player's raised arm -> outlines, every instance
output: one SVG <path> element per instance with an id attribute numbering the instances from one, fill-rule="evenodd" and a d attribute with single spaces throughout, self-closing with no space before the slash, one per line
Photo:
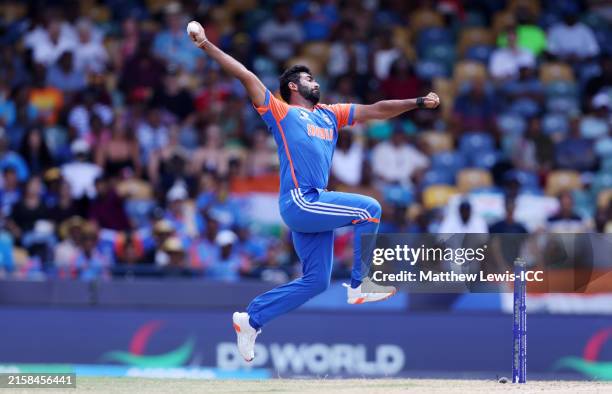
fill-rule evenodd
<path id="1" fill-rule="evenodd" d="M 436 93 L 431 92 L 426 96 L 413 99 L 397 100 L 384 100 L 368 105 L 355 105 L 355 122 L 362 122 L 370 120 L 382 120 L 391 118 L 399 115 L 405 112 L 418 108 L 425 108 L 434 109 L 439 105 L 440 101 Z"/>
<path id="2" fill-rule="evenodd" d="M 249 71 L 245 66 L 224 52 L 209 41 L 206 37 L 205 31 L 201 24 L 195 21 L 191 21 L 187 26 L 187 32 L 195 45 L 203 50 L 213 59 L 218 62 L 222 69 L 227 73 L 237 78 L 245 87 L 249 96 L 254 104 L 259 107 L 264 105 L 266 89 L 264 85 L 253 72 Z"/>

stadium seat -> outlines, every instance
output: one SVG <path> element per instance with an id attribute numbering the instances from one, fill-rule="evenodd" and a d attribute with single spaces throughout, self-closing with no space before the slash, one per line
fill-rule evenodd
<path id="1" fill-rule="evenodd" d="M 521 187 L 531 188 L 536 189 L 540 189 L 539 183 L 539 179 L 537 174 L 533 172 L 522 170 L 511 170 L 505 174 L 505 181 L 511 180 L 515 180 L 520 183 Z"/>
<path id="2" fill-rule="evenodd" d="M 421 186 L 426 187 L 433 185 L 441 184 L 452 185 L 454 184 L 454 173 L 446 170 L 440 169 L 430 169 L 425 172 L 421 181 Z"/>
<path id="3" fill-rule="evenodd" d="M 444 63 L 428 60 L 430 61 L 424 60 L 426 61 L 421 61 L 416 64 L 415 71 L 416 75 L 420 78 L 427 81 L 431 80 L 435 78 L 444 77 L 448 77 L 450 73 L 447 67 Z"/>
<path id="4" fill-rule="evenodd" d="M 414 12 L 410 15 L 410 27 L 413 33 L 417 33 L 426 28 L 435 27 L 440 27 L 444 26 L 444 22 L 443 18 L 441 14 L 433 11 L 424 9 L 425 10 L 418 10 Z"/>
<path id="5" fill-rule="evenodd" d="M 595 144 L 594 149 L 596 154 L 601 158 L 612 158 L 612 137 L 606 137 L 598 140 Z"/>
<path id="6" fill-rule="evenodd" d="M 453 139 L 451 134 L 443 132 L 435 131 L 427 131 L 419 133 L 419 137 L 425 145 L 427 149 L 427 154 L 432 155 L 438 153 L 452 150 L 454 145 Z"/>
<path id="7" fill-rule="evenodd" d="M 602 138 L 608 135 L 610 126 L 606 123 L 597 118 L 590 116 L 586 116 L 581 119 L 580 124 L 580 133 L 582 137 L 591 139 L 595 139 Z"/>
<path id="8" fill-rule="evenodd" d="M 466 82 L 474 81 L 477 80 L 481 81 L 485 81 L 487 77 L 486 69 L 484 65 L 478 62 L 470 60 L 465 60 L 459 62 L 455 65 L 453 74 L 453 78 L 455 82 L 455 86 L 462 86 Z"/>
<path id="9" fill-rule="evenodd" d="M 480 168 L 467 168 L 459 171 L 457 178 L 457 187 L 461 193 L 467 193 L 473 189 L 480 188 L 489 187 L 493 185 L 493 181 L 491 173 L 487 170 Z"/>
<path id="10" fill-rule="evenodd" d="M 472 46 L 467 49 L 465 55 L 465 59 L 472 60 L 480 62 L 486 65 L 489 63 L 489 59 L 495 48 L 495 47 L 488 45 L 475 45 L 477 46 Z"/>
<path id="11" fill-rule="evenodd" d="M 482 132 L 468 132 L 461 137 L 459 141 L 459 148 L 462 153 L 467 157 L 474 156 L 480 154 L 481 152 L 494 150 L 494 142 L 493 138 L 489 134 Z"/>
<path id="12" fill-rule="evenodd" d="M 570 66 L 564 63 L 556 62 L 548 62 L 550 63 L 545 63 L 540 66 L 539 78 L 542 83 L 547 84 L 554 81 L 574 81 L 574 75 L 572 70 Z"/>
<path id="13" fill-rule="evenodd" d="M 330 45 L 325 42 L 312 42 L 303 46 L 301 50 L 301 55 L 307 57 L 312 58 L 316 58 L 325 64 L 328 62 Z"/>
<path id="14" fill-rule="evenodd" d="M 499 161 L 502 156 L 501 152 L 492 150 L 490 151 L 479 152 L 477 155 L 473 155 L 470 159 L 470 166 L 477 168 L 483 168 L 490 169 Z"/>
<path id="15" fill-rule="evenodd" d="M 599 192 L 597 196 L 597 206 L 601 208 L 607 209 L 612 201 L 612 188 L 608 188 L 610 189 L 605 189 Z"/>
<path id="16" fill-rule="evenodd" d="M 459 193 L 456 187 L 445 185 L 431 185 L 424 190 L 423 195 L 423 203 L 424 207 L 428 210 L 444 206 L 447 204 L 451 197 Z"/>
<path id="17" fill-rule="evenodd" d="M 504 135 L 522 135 L 526 131 L 527 125 L 526 120 L 521 116 L 516 114 L 508 113 L 498 115 L 497 120 L 497 125 Z"/>
<path id="18" fill-rule="evenodd" d="M 457 47 L 458 47 L 458 51 L 461 56 L 465 55 L 468 48 L 478 45 L 490 46 L 494 45 L 494 38 L 493 34 L 489 29 L 480 27 L 474 27 L 472 28 L 467 28 L 462 30 L 459 39 Z"/>
<path id="19" fill-rule="evenodd" d="M 553 134 L 557 134 L 566 135 L 569 131 L 569 122 L 567 118 L 564 114 L 558 113 L 548 113 L 542 117 L 542 129 L 544 133 L 549 135 Z"/>
<path id="20" fill-rule="evenodd" d="M 595 175 L 591 182 L 591 190 L 594 195 L 598 195 L 601 191 L 607 189 L 612 188 L 612 172 L 606 171 L 601 171 Z"/>
<path id="21" fill-rule="evenodd" d="M 431 163 L 432 169 L 443 170 L 448 171 L 454 174 L 466 165 L 466 160 L 461 152 L 442 152 L 432 156 Z"/>
<path id="22" fill-rule="evenodd" d="M 582 188 L 582 181 L 579 172 L 571 170 L 555 170 L 548 174 L 546 182 L 546 194 L 553 196 L 557 196 L 560 192 L 568 190 L 574 190 Z"/>

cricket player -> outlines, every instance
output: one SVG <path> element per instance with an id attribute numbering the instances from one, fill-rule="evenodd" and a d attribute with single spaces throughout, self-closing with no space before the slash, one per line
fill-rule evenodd
<path id="1" fill-rule="evenodd" d="M 280 93 L 283 100 L 277 99 L 252 72 L 236 60 L 208 41 L 204 29 L 198 22 L 192 21 L 187 25 L 187 31 L 195 45 L 205 51 L 209 57 L 217 61 L 223 70 L 239 80 L 244 86 L 254 106 L 267 125 L 277 144 L 280 163 L 280 190 L 279 201 L 281 216 L 291 231 L 295 250 L 303 265 L 302 277 L 258 296 L 248 305 L 246 313 L 233 313 L 233 325 L 236 332 L 239 351 L 246 361 L 253 361 L 255 341 L 263 326 L 275 318 L 296 308 L 328 288 L 332 270 L 334 229 L 345 226 L 354 226 L 354 260 L 350 285 L 346 284 L 348 304 L 356 304 L 385 300 L 396 292 L 395 288 L 376 285 L 367 278 L 367 272 L 362 272 L 361 234 L 377 233 L 381 214 L 381 206 L 375 199 L 362 195 L 329 191 L 326 188 L 339 128 L 375 119 L 388 119 L 417 108 L 436 108 L 439 104 L 439 97 L 434 93 L 414 99 L 380 101 L 371 105 L 343 104 L 319 104 L 320 90 L 308 67 L 296 64 L 280 75 Z M 361 284 L 369 281 L 365 290 Z M 368 256 L 372 250 L 364 250 Z M 373 245 L 364 245 L 371 249 Z"/>

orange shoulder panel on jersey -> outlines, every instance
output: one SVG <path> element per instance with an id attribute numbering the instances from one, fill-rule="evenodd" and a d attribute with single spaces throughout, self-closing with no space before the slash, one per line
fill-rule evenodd
<path id="1" fill-rule="evenodd" d="M 268 90 L 266 90 L 266 96 L 264 105 L 259 107 L 255 106 L 256 109 L 260 115 L 265 114 L 270 109 L 275 119 L 279 121 L 283 119 L 287 114 L 289 110 L 289 105 L 283 101 L 277 98 Z"/>
<path id="2" fill-rule="evenodd" d="M 349 123 L 352 104 L 331 104 L 333 105 L 322 104 L 321 107 L 331 110 L 335 114 L 337 121 L 338 127 L 339 129 L 348 125 L 352 125 L 354 123 L 352 122 Z"/>

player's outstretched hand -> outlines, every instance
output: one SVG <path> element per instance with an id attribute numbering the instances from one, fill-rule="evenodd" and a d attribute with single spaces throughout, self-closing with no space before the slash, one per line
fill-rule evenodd
<path id="1" fill-rule="evenodd" d="M 202 26 L 199 22 L 195 21 L 190 21 L 187 26 L 187 32 L 194 43 L 197 47 L 201 47 L 207 40 L 204 28 Z"/>
<path id="2" fill-rule="evenodd" d="M 434 109 L 438 107 L 440 103 L 440 99 L 436 93 L 430 92 L 424 97 L 424 101 L 425 107 L 430 109 Z"/>

